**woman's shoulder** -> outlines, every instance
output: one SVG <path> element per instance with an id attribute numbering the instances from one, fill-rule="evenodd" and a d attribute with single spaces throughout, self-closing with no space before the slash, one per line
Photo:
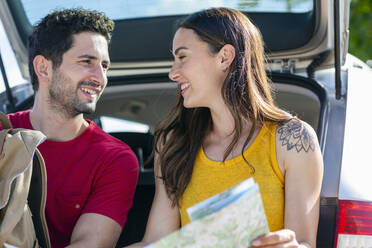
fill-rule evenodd
<path id="1" fill-rule="evenodd" d="M 284 172 L 291 166 L 300 167 L 303 165 L 317 161 L 320 163 L 321 159 L 321 153 L 316 133 L 312 127 L 307 123 L 296 118 L 289 121 L 282 123 L 278 124 L 276 131 L 276 148 L 277 158 L 279 165 Z"/>
<path id="2" fill-rule="evenodd" d="M 276 139 L 279 146 L 285 148 L 284 150 L 291 151 L 299 153 L 303 152 L 307 153 L 315 150 L 318 145 L 317 135 L 313 128 L 307 123 L 298 119 L 293 119 L 283 123 L 279 123 L 276 130 Z"/>

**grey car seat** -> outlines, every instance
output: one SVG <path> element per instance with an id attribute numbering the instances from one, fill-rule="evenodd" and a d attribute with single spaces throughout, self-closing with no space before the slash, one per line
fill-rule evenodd
<path id="1" fill-rule="evenodd" d="M 127 220 L 120 237 L 117 243 L 116 247 L 122 247 L 141 240 L 144 234 L 146 225 L 154 194 L 155 188 L 154 184 L 153 163 L 152 153 L 154 141 L 154 136 L 150 133 L 120 132 L 111 133 L 109 134 L 121 140 L 131 147 L 131 148 L 135 153 L 139 162 L 140 169 L 137 187 L 132 206 L 128 214 Z"/>

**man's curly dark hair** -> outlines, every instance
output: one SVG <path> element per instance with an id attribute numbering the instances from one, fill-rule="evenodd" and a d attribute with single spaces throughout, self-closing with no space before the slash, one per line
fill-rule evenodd
<path id="1" fill-rule="evenodd" d="M 78 8 L 72 9 L 63 9 L 52 12 L 45 17 L 35 26 L 31 35 L 28 40 L 28 48 L 29 70 L 32 84 L 35 91 L 39 89 L 38 80 L 33 67 L 33 60 L 38 55 L 42 55 L 46 58 L 52 61 L 53 69 L 58 68 L 62 62 L 63 54 L 73 46 L 73 35 L 83 32 L 92 32 L 104 35 L 109 45 L 114 27 L 114 22 L 102 13 L 96 11 L 86 10 Z"/>

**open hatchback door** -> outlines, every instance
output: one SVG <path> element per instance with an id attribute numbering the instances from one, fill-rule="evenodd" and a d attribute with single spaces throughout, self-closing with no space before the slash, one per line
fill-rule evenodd
<path id="1" fill-rule="evenodd" d="M 96 113 L 86 117 L 96 121 L 106 131 L 130 145 L 137 155 L 141 168 L 135 200 L 122 235 L 118 243 L 118 247 L 140 240 L 144 232 L 154 193 L 153 161 L 145 162 L 150 155 L 153 145 L 153 133 L 158 123 L 166 117 L 176 100 L 177 92 L 177 85 L 169 80 L 168 74 L 173 62 L 171 47 L 177 21 L 190 13 L 206 8 L 223 6 L 237 9 L 245 13 L 262 32 L 267 56 L 267 70 L 275 93 L 275 100 L 279 106 L 298 116 L 311 125 L 317 132 L 324 161 L 324 175 L 321 196 L 317 247 L 347 247 L 347 242 L 368 243 L 372 234 L 372 211 L 362 205 L 372 203 L 372 194 L 365 191 L 372 189 L 372 180 L 363 180 L 363 186 L 359 185 L 360 176 L 348 177 L 350 171 L 357 171 L 363 174 L 369 174 L 364 163 L 352 164 L 345 164 L 345 156 L 351 156 L 352 146 L 357 147 L 366 136 L 371 140 L 372 135 L 359 132 L 355 129 L 345 128 L 358 119 L 357 115 L 349 110 L 365 106 L 361 99 L 369 99 L 365 89 L 371 89 L 370 79 L 372 72 L 361 62 L 347 53 L 348 44 L 349 0 L 222 0 L 218 1 L 182 0 L 109 0 L 53 0 L 0 0 L 0 18 L 6 32 L 0 35 L 6 36 L 10 43 L 22 75 L 27 82 L 12 88 L 12 83 L 5 79 L 10 76 L 6 66 L 1 67 L 5 84 L 0 95 L 0 107 L 4 112 L 16 111 L 32 107 L 33 93 L 29 80 L 26 39 L 32 30 L 32 26 L 53 9 L 79 7 L 101 11 L 114 20 L 116 25 L 110 48 L 111 67 L 108 73 L 108 84 L 97 106 Z M 354 205 L 364 210 L 362 219 L 346 213 Z M 358 231 L 359 223 L 367 223 L 368 228 Z M 358 149 L 360 158 L 369 153 L 364 149 Z M 113 120 L 122 121 L 118 128 L 113 128 Z M 364 204 L 350 204 L 348 200 L 360 200 Z M 7 63 L 7 57 L 1 56 L 2 65 Z M 135 129 L 128 129 L 128 122 L 135 125 Z M 344 139 L 348 139 L 348 145 L 344 145 Z M 369 162 L 370 158 L 365 158 L 365 162 Z"/>

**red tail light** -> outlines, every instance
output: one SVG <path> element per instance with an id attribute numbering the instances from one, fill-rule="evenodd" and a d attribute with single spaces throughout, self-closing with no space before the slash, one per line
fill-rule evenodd
<path id="1" fill-rule="evenodd" d="M 344 247 L 372 247 L 372 202 L 357 201 L 339 200 L 339 202 L 335 240 L 335 247 L 341 248 Z"/>

